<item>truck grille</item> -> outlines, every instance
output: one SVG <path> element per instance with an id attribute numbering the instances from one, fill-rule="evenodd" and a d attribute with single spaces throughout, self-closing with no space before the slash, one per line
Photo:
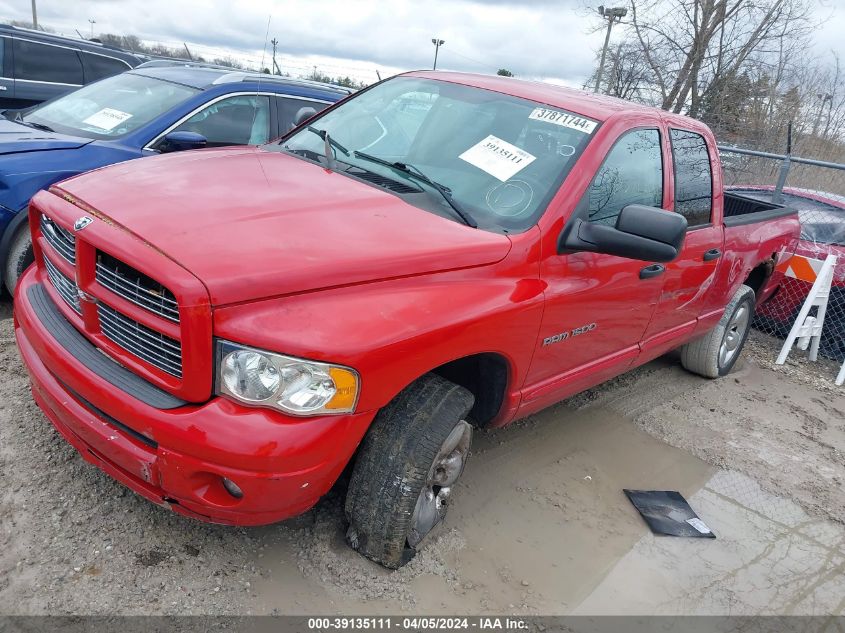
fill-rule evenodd
<path id="1" fill-rule="evenodd" d="M 103 286 L 127 300 L 147 310 L 174 322 L 179 322 L 178 305 L 174 295 L 166 287 L 140 272 L 104 252 L 97 252 L 96 279 Z"/>
<path id="2" fill-rule="evenodd" d="M 135 321 L 103 303 L 98 303 L 98 310 L 101 331 L 106 337 L 119 346 L 165 372 L 178 378 L 182 378 L 182 352 L 180 342 L 147 327 Z"/>
<path id="3" fill-rule="evenodd" d="M 80 299 L 79 301 L 78 289 L 75 283 L 58 270 L 54 264 L 45 256 L 44 261 L 50 281 L 58 293 L 67 304 L 77 313 L 81 315 Z"/>
<path id="4" fill-rule="evenodd" d="M 41 232 L 45 239 L 53 248 L 61 256 L 71 264 L 75 264 L 75 236 L 55 223 L 49 218 L 42 214 L 40 221 Z"/>

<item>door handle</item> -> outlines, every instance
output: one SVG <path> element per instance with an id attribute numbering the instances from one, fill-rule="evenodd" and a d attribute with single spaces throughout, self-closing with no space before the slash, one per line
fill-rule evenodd
<path id="1" fill-rule="evenodd" d="M 717 259 L 721 257 L 721 252 L 719 248 L 715 248 L 705 252 L 703 255 L 703 261 L 711 261 Z"/>
<path id="2" fill-rule="evenodd" d="M 665 267 L 660 264 L 653 264 L 641 269 L 639 275 L 640 279 L 645 279 L 655 277 L 660 275 L 665 271 Z"/>

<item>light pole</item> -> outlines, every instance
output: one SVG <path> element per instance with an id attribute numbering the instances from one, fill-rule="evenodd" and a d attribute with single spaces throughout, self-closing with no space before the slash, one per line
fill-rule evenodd
<path id="1" fill-rule="evenodd" d="M 32 11 L 32 15 L 33 29 L 38 29 L 37 17 L 36 4 L 36 0 L 32 0 L 31 3 Z"/>
<path id="2" fill-rule="evenodd" d="M 91 27 L 91 39 L 95 38 L 94 37 L 94 24 L 97 22 L 93 19 L 89 19 L 88 22 L 90 23 Z"/>
<path id="3" fill-rule="evenodd" d="M 606 56 L 612 28 L 614 21 L 620 21 L 627 13 L 627 8 L 623 7 L 606 8 L 603 6 L 599 6 L 598 11 L 608 22 L 606 36 L 602 52 L 594 89 L 594 93 L 598 93 L 602 78 Z"/>
<path id="4" fill-rule="evenodd" d="M 433 70 L 436 70 L 437 60 L 438 57 L 439 47 L 445 44 L 445 40 L 434 38 L 430 41 L 435 45 L 435 54 L 434 61 Z"/>

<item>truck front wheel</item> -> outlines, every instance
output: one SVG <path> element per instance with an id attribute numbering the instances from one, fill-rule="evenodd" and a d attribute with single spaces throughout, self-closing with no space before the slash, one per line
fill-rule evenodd
<path id="1" fill-rule="evenodd" d="M 348 522 L 347 541 L 353 549 L 388 568 L 396 569 L 411 559 L 427 535 L 445 516 L 453 487 L 463 471 L 472 438 L 472 427 L 465 419 L 474 404 L 474 396 L 462 387 L 434 374 L 427 374 L 410 385 L 378 413 L 359 450 L 346 496 L 345 511 Z"/>
<path id="2" fill-rule="evenodd" d="M 750 287 L 742 285 L 728 304 L 722 317 L 716 326 L 704 336 L 683 346 L 681 350 L 681 362 L 684 368 L 693 373 L 710 378 L 715 378 L 723 376 L 730 372 L 737 360 L 748 336 L 755 306 L 755 293 Z"/>
<path id="3" fill-rule="evenodd" d="M 33 250 L 28 223 L 24 222 L 17 230 L 10 244 L 6 262 L 3 272 L 3 278 L 7 289 L 12 296 L 18 280 L 22 274 L 26 269 L 34 260 Z"/>

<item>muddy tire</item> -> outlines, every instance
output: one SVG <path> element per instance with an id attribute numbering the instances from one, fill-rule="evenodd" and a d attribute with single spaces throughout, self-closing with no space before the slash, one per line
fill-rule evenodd
<path id="1" fill-rule="evenodd" d="M 742 285 L 728 304 L 722 317 L 716 326 L 704 336 L 681 347 L 681 362 L 684 368 L 693 373 L 710 378 L 718 378 L 729 373 L 738 359 L 749 333 L 755 306 L 755 293 L 750 287 Z"/>
<path id="2" fill-rule="evenodd" d="M 473 405 L 474 397 L 469 391 L 437 375 L 427 374 L 410 385 L 378 413 L 359 450 L 352 473 L 345 503 L 345 511 L 348 522 L 347 541 L 353 549 L 388 568 L 396 569 L 410 560 L 427 534 L 444 517 L 451 488 L 461 473 L 468 453 L 472 429 L 465 419 Z"/>
<path id="3" fill-rule="evenodd" d="M 15 288 L 20 277 L 25 270 L 34 260 L 33 251 L 28 223 L 24 222 L 22 226 L 19 227 L 10 244 L 9 250 L 3 271 L 3 281 L 9 293 L 13 296 Z"/>

